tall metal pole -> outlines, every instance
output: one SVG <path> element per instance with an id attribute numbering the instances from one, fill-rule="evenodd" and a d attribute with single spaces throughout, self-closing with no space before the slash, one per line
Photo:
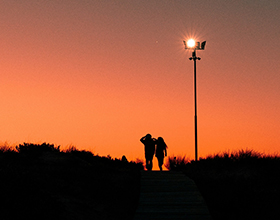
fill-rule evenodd
<path id="1" fill-rule="evenodd" d="M 197 120 L 197 88 L 196 84 L 197 86 L 196 77 L 196 62 L 197 58 L 199 61 L 200 59 L 201 58 L 196 56 L 196 51 L 195 49 L 192 53 L 192 57 L 189 59 L 194 61 L 194 100 L 195 110 L 194 108 L 195 112 L 194 118 L 195 134 L 195 161 L 199 160 L 198 159 L 198 143 Z"/>
<path id="2" fill-rule="evenodd" d="M 196 60 L 200 60 L 201 58 L 196 56 L 196 50 L 203 50 L 205 49 L 206 41 L 203 41 L 200 45 L 200 42 L 196 42 L 192 39 L 191 39 L 187 41 L 189 42 L 183 41 L 183 42 L 185 46 L 185 49 L 193 49 L 192 55 L 189 59 L 194 61 L 194 95 L 195 113 L 194 119 L 195 129 L 195 161 L 199 160 L 198 159 L 198 145 L 197 141 L 198 137 L 197 126 L 197 90 L 196 83 L 197 85 L 196 78 Z"/>
<path id="3" fill-rule="evenodd" d="M 195 114 L 194 118 L 195 126 L 195 161 L 197 161 L 198 154 L 198 150 L 197 135 L 197 92 L 196 83 L 197 85 L 196 80 L 196 58 L 197 60 L 196 53 L 196 52 L 195 49 L 193 53 L 194 57 L 193 56 L 194 64 L 194 94 L 195 110 Z"/>

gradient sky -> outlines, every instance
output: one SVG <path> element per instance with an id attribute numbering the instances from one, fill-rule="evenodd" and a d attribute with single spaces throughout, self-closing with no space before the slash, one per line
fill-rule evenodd
<path id="1" fill-rule="evenodd" d="M 280 50 L 280 0 L 237 0 L 233 1 L 215 0 L 198 0 L 194 1 L 180 0 L 151 0 L 147 1 L 133 0 L 104 1 L 90 0 L 24 0 L 0 0 L 0 142 L 14 144 L 25 142 L 47 142 L 65 146 L 74 145 L 80 149 L 86 149 L 103 156 L 120 157 L 125 154 L 129 160 L 144 157 L 142 144 L 138 140 L 147 133 L 151 133 L 154 137 L 162 136 L 169 147 L 168 155 L 185 155 L 194 159 L 194 109 L 193 86 L 193 61 L 188 60 L 192 53 L 184 49 L 183 40 L 192 37 L 199 41 L 207 41 L 205 51 L 198 51 L 197 55 L 202 58 L 197 64 L 198 116 L 198 156 L 204 156 L 222 151 L 248 148 L 267 153 L 280 152 L 279 140 L 280 134 Z"/>

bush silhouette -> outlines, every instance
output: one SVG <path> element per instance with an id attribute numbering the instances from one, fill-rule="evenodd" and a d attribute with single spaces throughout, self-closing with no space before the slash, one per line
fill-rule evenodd
<path id="1" fill-rule="evenodd" d="M 174 157 L 176 156 L 170 156 L 172 157 L 168 157 L 167 162 L 164 164 L 167 169 L 169 170 L 173 170 L 175 171 L 184 169 L 184 167 L 191 161 L 185 156 L 180 156 Z"/>
<path id="2" fill-rule="evenodd" d="M 132 219 L 139 198 L 140 190 L 140 169 L 144 167 L 135 163 L 112 158 L 96 156 L 91 151 L 80 151 L 73 147 L 65 151 L 60 151 L 60 148 L 48 143 L 39 144 L 24 143 L 16 146 L 15 150 L 6 146 L 0 146 L 0 187 L 2 191 L 0 202 L 0 206 L 1 220 L 12 219 L 58 219 L 62 220 L 71 219 L 118 219 L 127 220 Z"/>
<path id="3" fill-rule="evenodd" d="M 18 144 L 20 145 L 16 146 L 16 150 L 20 153 L 34 154 L 40 154 L 44 152 L 60 152 L 60 146 L 56 147 L 52 144 L 46 143 L 38 144 L 28 143 L 24 143 L 22 144 Z"/>

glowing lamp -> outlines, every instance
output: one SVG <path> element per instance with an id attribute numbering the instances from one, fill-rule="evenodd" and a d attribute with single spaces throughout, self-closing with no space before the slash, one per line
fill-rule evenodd
<path id="1" fill-rule="evenodd" d="M 194 48 L 195 47 L 195 43 L 196 43 L 194 39 L 189 39 L 187 42 L 187 47 L 190 48 Z"/>
<path id="2" fill-rule="evenodd" d="M 185 49 L 201 50 L 204 50 L 205 49 L 206 41 L 201 42 L 203 43 L 198 42 L 193 39 L 189 39 L 188 41 L 183 41 L 185 46 Z"/>

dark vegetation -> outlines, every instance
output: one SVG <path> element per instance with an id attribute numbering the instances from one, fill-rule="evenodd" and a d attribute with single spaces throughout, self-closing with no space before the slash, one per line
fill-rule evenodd
<path id="1" fill-rule="evenodd" d="M 138 162 L 128 162 L 124 156 L 122 159 L 112 159 L 110 156 L 104 157 L 97 156 L 88 151 L 80 151 L 73 147 L 63 151 L 51 144 L 35 144 L 25 143 L 14 148 L 5 145 L 0 148 L 0 187 L 1 191 L 0 204 L 0 215 L 1 220 L 12 219 L 65 219 L 69 220 L 74 219 L 132 219 L 139 199 L 140 181 L 140 172 L 143 168 L 143 164 Z"/>
<path id="2" fill-rule="evenodd" d="M 142 162 L 128 162 L 125 157 L 121 159 L 114 159 L 109 156 L 105 157 L 98 156 L 88 151 L 79 151 L 74 146 L 62 151 L 58 145 L 57 147 L 51 144 L 36 144 L 24 143 L 13 148 L 5 145 L 0 148 L 0 184 L 1 194 L 0 213 L 1 219 L 62 219 L 114 219 L 131 220 L 137 207 L 140 190 L 140 170 L 144 169 Z M 279 219 L 280 195 L 280 156 L 263 155 L 251 150 L 242 150 L 238 152 L 223 153 L 199 159 L 197 162 L 191 161 L 184 157 L 169 157 L 166 165 L 169 170 L 182 171 L 195 181 L 209 208 L 213 220 L 228 219 Z"/>
<path id="3" fill-rule="evenodd" d="M 170 158 L 166 166 L 171 170 L 178 170 L 182 171 L 188 176 L 194 180 L 206 202 L 210 212 L 214 220 L 226 219 L 230 220 L 243 219 L 279 219 L 280 195 L 280 156 L 267 156 L 251 150 L 242 150 L 238 152 L 219 154 L 205 158 L 200 158 L 197 162 L 188 160 L 184 157 L 174 158 Z"/>

